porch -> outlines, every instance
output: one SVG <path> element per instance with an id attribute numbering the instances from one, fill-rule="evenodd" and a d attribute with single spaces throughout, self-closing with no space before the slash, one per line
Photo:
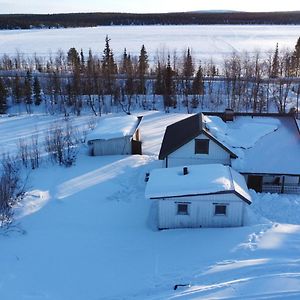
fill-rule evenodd
<path id="1" fill-rule="evenodd" d="M 248 188 L 252 188 L 258 192 L 281 193 L 292 194 L 300 194 L 300 176 L 296 175 L 280 175 L 260 174 L 262 175 L 256 174 L 248 174 L 247 177 Z"/>
<path id="2" fill-rule="evenodd" d="M 300 194 L 300 184 L 291 184 L 293 183 L 281 185 L 276 184 L 264 183 L 262 186 L 262 192 L 276 193 L 295 194 Z"/>

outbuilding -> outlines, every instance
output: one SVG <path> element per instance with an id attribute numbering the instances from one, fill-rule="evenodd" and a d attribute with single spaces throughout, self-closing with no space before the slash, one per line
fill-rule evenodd
<path id="1" fill-rule="evenodd" d="M 139 126 L 143 117 L 138 117 L 130 115 L 125 116 L 113 117 L 108 117 L 101 120 L 94 130 L 87 136 L 87 142 L 89 149 L 89 155 L 93 156 L 110 155 L 121 155 L 138 154 L 142 154 L 142 147 L 140 131 Z"/>
<path id="2" fill-rule="evenodd" d="M 158 229 L 210 227 L 233 227 L 242 226 L 244 222 L 244 214 L 245 206 L 251 203 L 251 198 L 244 177 L 229 166 L 225 166 L 221 164 L 210 164 L 206 165 L 192 165 L 184 167 L 179 167 L 156 169 L 151 172 L 147 185 L 145 194 L 146 198 L 158 201 Z"/>

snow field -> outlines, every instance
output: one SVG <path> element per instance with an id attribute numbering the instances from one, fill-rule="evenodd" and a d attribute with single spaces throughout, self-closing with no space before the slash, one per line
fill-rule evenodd
<path id="1" fill-rule="evenodd" d="M 155 231 L 155 203 L 145 199 L 145 173 L 162 165 L 156 159 L 166 126 L 187 116 L 183 114 L 166 114 L 159 112 L 147 112 L 143 120 L 141 130 L 145 156 L 123 156 L 89 157 L 83 145 L 75 166 L 70 168 L 43 165 L 40 169 L 31 172 L 28 197 L 16 210 L 17 224 L 25 233 L 12 232 L 8 236 L 0 235 L 0 299 L 11 300 L 50 300 L 146 299 L 299 299 L 300 295 L 300 230 L 299 197 L 251 193 L 254 202 L 247 210 L 247 225 L 240 228 L 192 229 Z M 6 143 L 12 151 L 16 144 L 9 137 L 9 130 L 16 136 L 25 132 L 29 138 L 34 124 L 29 115 L 24 117 L 1 118 L 0 135 L 6 133 L 6 138 L 0 142 L 3 148 Z M 37 129 L 42 132 L 43 124 L 55 121 L 54 117 L 40 116 Z M 78 129 L 86 126 L 88 117 L 77 118 Z M 174 284 L 190 284 L 190 287 L 173 290 Z"/>
<path id="2" fill-rule="evenodd" d="M 190 47 L 196 60 L 209 60 L 212 58 L 218 63 L 223 61 L 224 56 L 236 52 L 240 52 L 247 51 L 252 53 L 259 49 L 261 52 L 274 51 L 277 41 L 281 49 L 294 47 L 299 36 L 299 25 L 278 26 L 256 25 L 193 25 L 189 26 L 185 25 L 183 26 L 102 26 L 90 28 L 44 29 L 18 30 L 1 30 L 0 35 L 0 54 L 16 54 L 16 50 L 26 56 L 37 54 L 38 56 L 47 57 L 54 54 L 60 49 L 66 52 L 72 47 L 87 53 L 90 48 L 94 53 L 101 54 L 103 50 L 106 34 L 111 38 L 111 45 L 114 52 L 115 56 L 120 57 L 123 53 L 125 47 L 130 55 L 138 55 L 142 44 L 144 44 L 153 61 L 157 52 L 166 59 L 168 51 L 172 54 L 175 51 L 180 53 Z"/>

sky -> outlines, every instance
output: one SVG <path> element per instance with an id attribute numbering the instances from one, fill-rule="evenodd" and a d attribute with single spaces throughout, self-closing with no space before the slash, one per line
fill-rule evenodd
<path id="1" fill-rule="evenodd" d="M 249 1 L 241 0 L 159 0 L 83 0 L 17 0 L 0 0 L 0 13 L 48 13 L 71 12 L 129 12 L 146 13 L 151 12 L 155 13 L 162 12 L 178 12 L 200 10 L 226 10 L 249 11 L 285 11 L 300 10 L 300 1 L 294 0 L 253 0 Z"/>

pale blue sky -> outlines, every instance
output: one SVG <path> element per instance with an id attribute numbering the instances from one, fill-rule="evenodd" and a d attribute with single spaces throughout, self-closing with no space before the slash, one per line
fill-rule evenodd
<path id="1" fill-rule="evenodd" d="M 70 12 L 105 12 L 109 11 L 118 12 L 169 12 L 178 11 L 176 12 L 199 10 L 228 10 L 251 11 L 273 11 L 284 10 L 282 11 L 300 10 L 300 0 L 211 0 L 131 0 L 49 0 L 0 0 L 0 13 L 47 13 Z"/>

